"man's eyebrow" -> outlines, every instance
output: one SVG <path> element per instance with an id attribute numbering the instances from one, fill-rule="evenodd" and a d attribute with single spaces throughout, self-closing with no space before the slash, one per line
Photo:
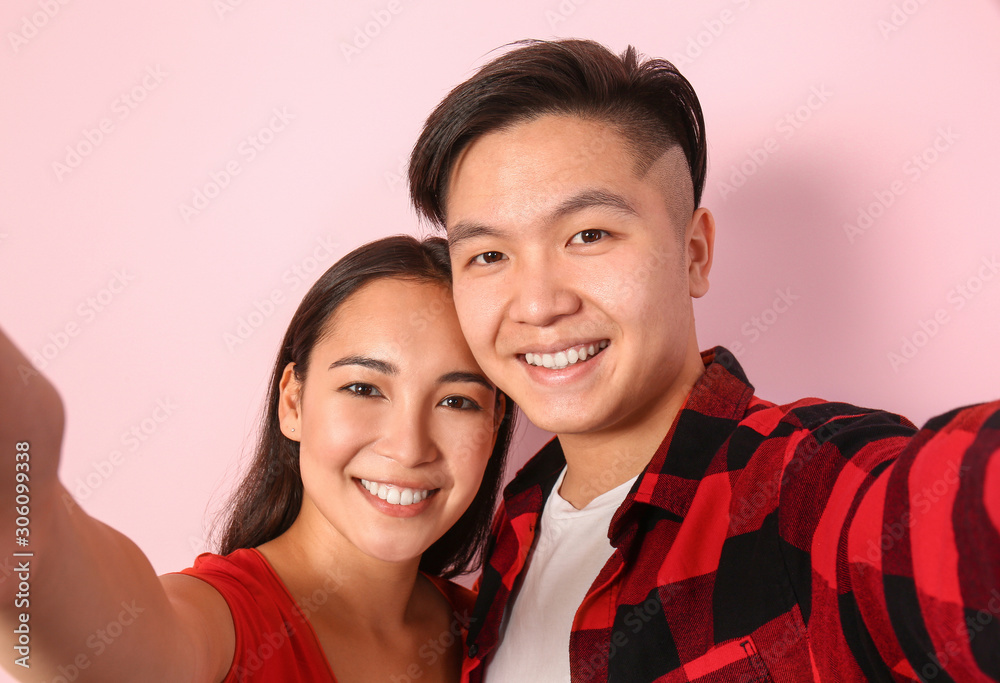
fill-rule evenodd
<path id="1" fill-rule="evenodd" d="M 565 200 L 555 208 L 548 218 L 549 221 L 556 221 L 570 214 L 590 208 L 604 208 L 638 217 L 638 212 L 631 203 L 621 195 L 603 190 L 592 189 L 583 191 Z M 501 230 L 484 224 L 471 221 L 460 221 L 446 230 L 447 234 L 449 249 L 454 249 L 459 242 L 479 237 L 499 237 L 503 235 Z"/>
<path id="2" fill-rule="evenodd" d="M 384 361 L 364 356 L 355 355 L 345 357 L 333 362 L 328 369 L 333 369 L 337 367 L 352 365 L 368 368 L 386 375 L 395 375 L 399 373 L 398 369 L 394 364 Z"/>
<path id="3" fill-rule="evenodd" d="M 616 211 L 629 214 L 638 217 L 638 212 L 629 201 L 620 195 L 602 190 L 585 190 L 563 201 L 551 214 L 551 220 L 558 220 L 570 214 L 590 208 L 609 208 Z"/>
<path id="4" fill-rule="evenodd" d="M 454 249 L 457 244 L 465 240 L 471 239 L 483 236 L 494 237 L 500 235 L 500 231 L 483 224 L 467 221 L 460 221 L 447 229 L 447 238 L 449 249 Z"/>
<path id="5" fill-rule="evenodd" d="M 479 384 L 491 391 L 495 390 L 495 386 L 482 375 L 478 373 L 459 371 L 453 371 L 443 375 L 438 379 L 438 383 L 443 384 L 457 382 L 467 382 Z"/>

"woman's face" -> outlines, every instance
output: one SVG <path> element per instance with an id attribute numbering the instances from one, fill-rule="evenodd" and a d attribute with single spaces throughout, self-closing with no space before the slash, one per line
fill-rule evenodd
<path id="1" fill-rule="evenodd" d="M 300 443 L 300 466 L 304 489 L 300 522 L 306 522 L 317 541 L 330 537 L 337 545 L 344 539 L 368 556 L 394 562 L 417 558 L 458 520 L 476 496 L 493 446 L 502 406 L 497 406 L 496 391 L 477 365 L 461 332 L 449 289 L 439 284 L 385 277 L 368 283 L 345 300 L 327 324 L 327 333 L 313 348 L 305 381 L 298 383 L 289 364 L 283 375 L 280 414 L 283 434 Z"/>

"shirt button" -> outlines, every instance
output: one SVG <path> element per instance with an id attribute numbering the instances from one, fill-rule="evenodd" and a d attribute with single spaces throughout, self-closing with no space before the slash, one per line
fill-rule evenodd
<path id="1" fill-rule="evenodd" d="M 473 644 L 469 645 L 468 652 L 470 658 L 475 658 L 478 652 L 478 647 L 476 643 L 471 643 Z"/>

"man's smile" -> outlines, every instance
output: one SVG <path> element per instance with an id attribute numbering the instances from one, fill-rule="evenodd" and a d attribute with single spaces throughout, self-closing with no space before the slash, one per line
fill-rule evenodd
<path id="1" fill-rule="evenodd" d="M 608 339 L 580 344 L 556 350 L 549 350 L 545 352 L 526 352 L 522 355 L 526 363 L 533 366 L 551 369 L 561 369 L 582 362 L 599 354 L 610 344 Z"/>

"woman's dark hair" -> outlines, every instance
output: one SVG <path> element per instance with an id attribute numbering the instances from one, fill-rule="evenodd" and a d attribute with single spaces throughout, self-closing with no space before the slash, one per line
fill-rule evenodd
<path id="1" fill-rule="evenodd" d="M 463 149 L 480 136 L 549 114 L 570 115 L 601 121 L 613 127 L 628 140 L 640 174 L 671 147 L 679 144 L 686 156 L 694 187 L 694 208 L 699 206 L 706 175 L 707 159 L 703 114 L 695 90 L 669 61 L 657 59 L 640 60 L 632 45 L 619 57 L 595 41 L 562 40 L 558 41 L 520 41 L 517 47 L 483 66 L 475 75 L 452 90 L 429 116 L 410 156 L 409 181 L 411 200 L 421 216 L 440 226 L 445 225 L 444 209 L 450 172 Z"/>
<path id="2" fill-rule="evenodd" d="M 414 237 L 399 235 L 371 242 L 347 254 L 323 274 L 304 297 L 290 322 L 273 368 L 254 457 L 249 469 L 230 501 L 220 542 L 220 553 L 227 554 L 241 548 L 252 548 L 275 538 L 288 529 L 299 513 L 304 492 L 299 467 L 299 444 L 285 437 L 280 430 L 278 411 L 281 378 L 287 363 L 295 363 L 296 378 L 304 381 L 312 350 L 327 331 L 327 323 L 342 303 L 367 283 L 384 278 L 399 278 L 451 286 L 448 248 L 445 240 L 434 236 L 418 242 Z M 508 398 L 494 447 L 479 490 L 470 507 L 456 523 L 422 555 L 420 567 L 424 572 L 449 578 L 478 568 L 504 471 L 506 456 L 514 426 L 515 404 Z"/>

